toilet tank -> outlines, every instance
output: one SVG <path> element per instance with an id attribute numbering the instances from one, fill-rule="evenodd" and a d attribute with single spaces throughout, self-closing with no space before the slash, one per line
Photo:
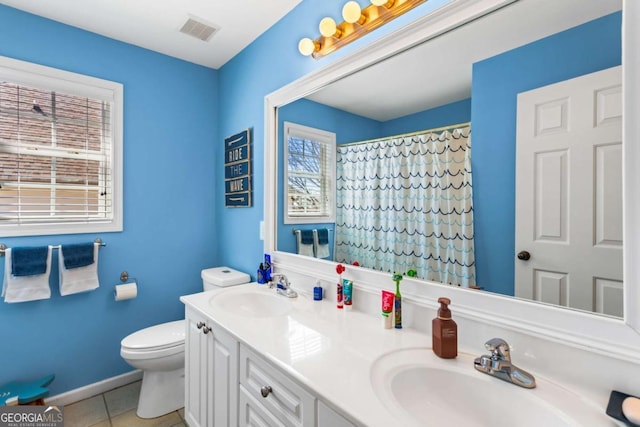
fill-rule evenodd
<path id="1" fill-rule="evenodd" d="M 203 290 L 206 291 L 222 287 L 244 284 L 250 282 L 250 277 L 249 275 L 227 267 L 216 267 L 202 270 L 201 275 L 203 282 Z"/>

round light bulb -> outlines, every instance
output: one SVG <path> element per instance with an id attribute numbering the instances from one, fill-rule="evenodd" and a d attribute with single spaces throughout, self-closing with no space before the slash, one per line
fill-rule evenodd
<path id="1" fill-rule="evenodd" d="M 331 37 L 335 35 L 337 30 L 337 24 L 333 19 L 329 17 L 325 17 L 320 21 L 319 28 L 320 33 L 325 37 Z"/>
<path id="2" fill-rule="evenodd" d="M 344 6 L 342 10 L 342 15 L 344 20 L 349 23 L 354 23 L 358 22 L 361 18 L 362 13 L 360 5 L 355 1 L 348 1 Z"/>
<path id="3" fill-rule="evenodd" d="M 304 38 L 302 39 L 301 39 L 298 45 L 298 49 L 301 54 L 305 56 L 308 56 L 312 54 L 315 50 L 315 42 L 309 38 Z"/>

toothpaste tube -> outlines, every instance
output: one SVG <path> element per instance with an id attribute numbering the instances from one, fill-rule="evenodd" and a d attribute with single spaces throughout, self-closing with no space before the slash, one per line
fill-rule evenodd
<path id="1" fill-rule="evenodd" d="M 394 303 L 394 298 L 395 296 L 393 292 L 382 290 L 382 315 L 384 319 L 384 325 L 385 329 L 392 329 L 392 318 L 391 314 L 393 309 Z"/>
<path id="2" fill-rule="evenodd" d="M 352 308 L 353 283 L 351 280 L 347 279 L 343 279 L 343 283 L 344 303 L 344 308 L 348 310 Z"/>

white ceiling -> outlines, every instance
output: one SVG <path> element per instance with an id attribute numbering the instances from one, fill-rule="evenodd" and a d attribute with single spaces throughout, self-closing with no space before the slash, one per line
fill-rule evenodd
<path id="1" fill-rule="evenodd" d="M 473 63 L 622 9 L 622 0 L 521 0 L 513 4 L 464 26 L 341 80 L 307 97 L 311 100 L 362 116 L 381 121 L 389 120 L 471 97 L 471 76 Z"/>
<path id="2" fill-rule="evenodd" d="M 268 29 L 303 0 L 0 0 L 0 3 L 76 27 L 201 65 L 217 69 L 223 65 Z M 178 31 L 189 17 L 203 20 L 219 29 L 207 43 Z"/>

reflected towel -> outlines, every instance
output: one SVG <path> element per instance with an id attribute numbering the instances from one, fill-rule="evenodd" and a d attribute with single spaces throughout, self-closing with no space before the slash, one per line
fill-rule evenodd
<path id="1" fill-rule="evenodd" d="M 48 246 L 45 266 L 45 272 L 41 274 L 25 276 L 15 276 L 12 272 L 12 263 L 13 257 L 11 248 L 5 250 L 5 268 L 2 295 L 6 303 L 12 303 L 46 299 L 50 298 L 51 294 L 49 283 L 49 279 L 51 266 L 51 247 Z"/>
<path id="2" fill-rule="evenodd" d="M 47 269 L 48 246 L 43 246 L 41 247 L 16 247 L 12 248 L 12 253 L 11 274 L 14 276 L 28 276 L 45 274 Z"/>
<path id="3" fill-rule="evenodd" d="M 71 269 L 88 266 L 94 263 L 94 242 L 89 242 L 87 243 L 61 245 L 60 250 L 64 257 L 64 265 L 66 269 Z"/>
<path id="4" fill-rule="evenodd" d="M 65 268 L 65 253 L 62 247 L 59 253 L 59 289 L 62 296 L 93 290 L 99 287 L 98 273 L 97 270 L 100 243 L 92 243 L 93 247 L 93 263 L 86 266 L 74 268 Z"/>
<path id="5" fill-rule="evenodd" d="M 298 254 L 313 257 L 314 255 L 314 243 L 313 232 L 310 230 L 296 230 L 297 245 L 298 249 Z"/>
<path id="6" fill-rule="evenodd" d="M 329 245 L 328 229 L 324 228 L 323 229 L 313 230 L 314 242 L 316 257 L 319 258 L 327 258 L 330 256 Z"/>

